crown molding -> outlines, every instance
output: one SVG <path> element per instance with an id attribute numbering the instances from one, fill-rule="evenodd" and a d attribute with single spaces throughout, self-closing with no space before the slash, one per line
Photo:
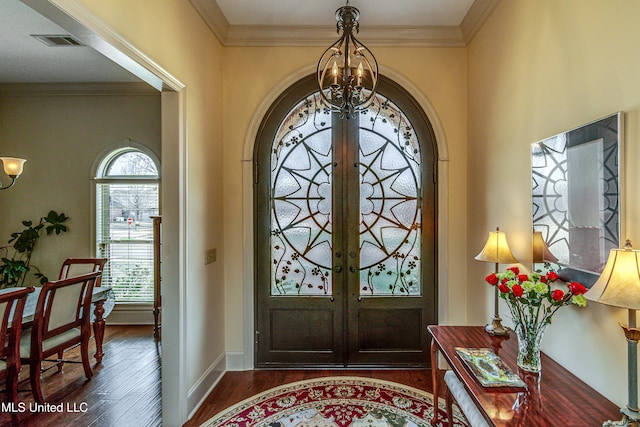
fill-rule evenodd
<path id="1" fill-rule="evenodd" d="M 460 27 L 464 39 L 466 43 L 470 42 L 500 2 L 500 0 L 475 0 L 461 24 Z"/>
<path id="2" fill-rule="evenodd" d="M 221 43 L 221 44 L 226 45 L 227 35 L 231 27 L 228 21 L 217 4 L 216 0 L 191 0 L 191 3 Z"/>
<path id="3" fill-rule="evenodd" d="M 262 25 L 231 25 L 218 6 L 215 0 L 189 0 L 223 46 L 323 46 L 337 37 L 335 26 L 284 26 Z M 366 26 L 366 35 L 362 35 L 363 42 L 370 46 L 455 47 L 463 47 L 467 45 L 501 0 L 475 0 L 460 26 Z"/>
<path id="4" fill-rule="evenodd" d="M 230 26 L 224 46 L 323 46 L 339 37 L 334 27 L 306 26 Z M 415 27 L 393 26 L 367 26 L 366 31 L 361 33 L 358 39 L 370 46 L 462 46 L 466 44 L 458 27 L 431 26 Z"/>

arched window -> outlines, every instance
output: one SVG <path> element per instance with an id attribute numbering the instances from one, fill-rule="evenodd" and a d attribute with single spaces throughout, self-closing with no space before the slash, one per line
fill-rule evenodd
<path id="1" fill-rule="evenodd" d="M 159 167 L 154 155 L 137 148 L 126 147 L 114 150 L 106 155 L 99 164 L 96 175 L 96 254 L 109 260 L 103 275 L 102 283 L 113 287 L 118 302 L 153 302 L 153 238 L 152 217 L 159 214 Z"/>

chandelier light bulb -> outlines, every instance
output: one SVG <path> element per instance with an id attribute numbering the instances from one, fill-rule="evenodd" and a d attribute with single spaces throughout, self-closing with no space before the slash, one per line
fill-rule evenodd
<path id="1" fill-rule="evenodd" d="M 341 118 L 351 119 L 369 106 L 375 95 L 378 79 L 378 68 L 376 60 L 370 50 L 356 39 L 354 33 L 359 32 L 359 10 L 347 4 L 336 11 L 337 27 L 337 32 L 342 33 L 340 38 L 324 52 L 318 63 L 317 70 L 317 78 L 322 100 L 332 111 L 338 112 Z"/>

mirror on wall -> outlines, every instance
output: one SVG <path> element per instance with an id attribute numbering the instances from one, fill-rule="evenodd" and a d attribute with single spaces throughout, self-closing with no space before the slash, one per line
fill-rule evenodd
<path id="1" fill-rule="evenodd" d="M 620 163 L 623 113 L 619 112 L 614 114 L 532 144 L 532 181 L 533 227 L 534 235 L 540 232 L 546 246 L 543 257 L 536 262 L 550 262 L 558 266 L 560 279 L 567 281 L 580 281 L 588 287 L 593 284 L 603 269 L 611 249 L 619 248 L 621 231 Z"/>

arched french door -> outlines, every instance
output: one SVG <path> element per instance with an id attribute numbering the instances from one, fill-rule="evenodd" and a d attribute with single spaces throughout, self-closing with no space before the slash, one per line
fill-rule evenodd
<path id="1" fill-rule="evenodd" d="M 427 366 L 429 362 L 429 341 L 426 326 L 436 321 L 436 266 L 437 158 L 435 137 L 427 117 L 412 97 L 392 81 L 382 76 L 374 103 L 354 119 L 344 120 L 321 104 L 314 77 L 310 76 L 294 84 L 274 103 L 262 122 L 257 138 L 255 157 L 255 176 L 256 296 L 255 363 L 257 367 L 343 366 Z"/>

